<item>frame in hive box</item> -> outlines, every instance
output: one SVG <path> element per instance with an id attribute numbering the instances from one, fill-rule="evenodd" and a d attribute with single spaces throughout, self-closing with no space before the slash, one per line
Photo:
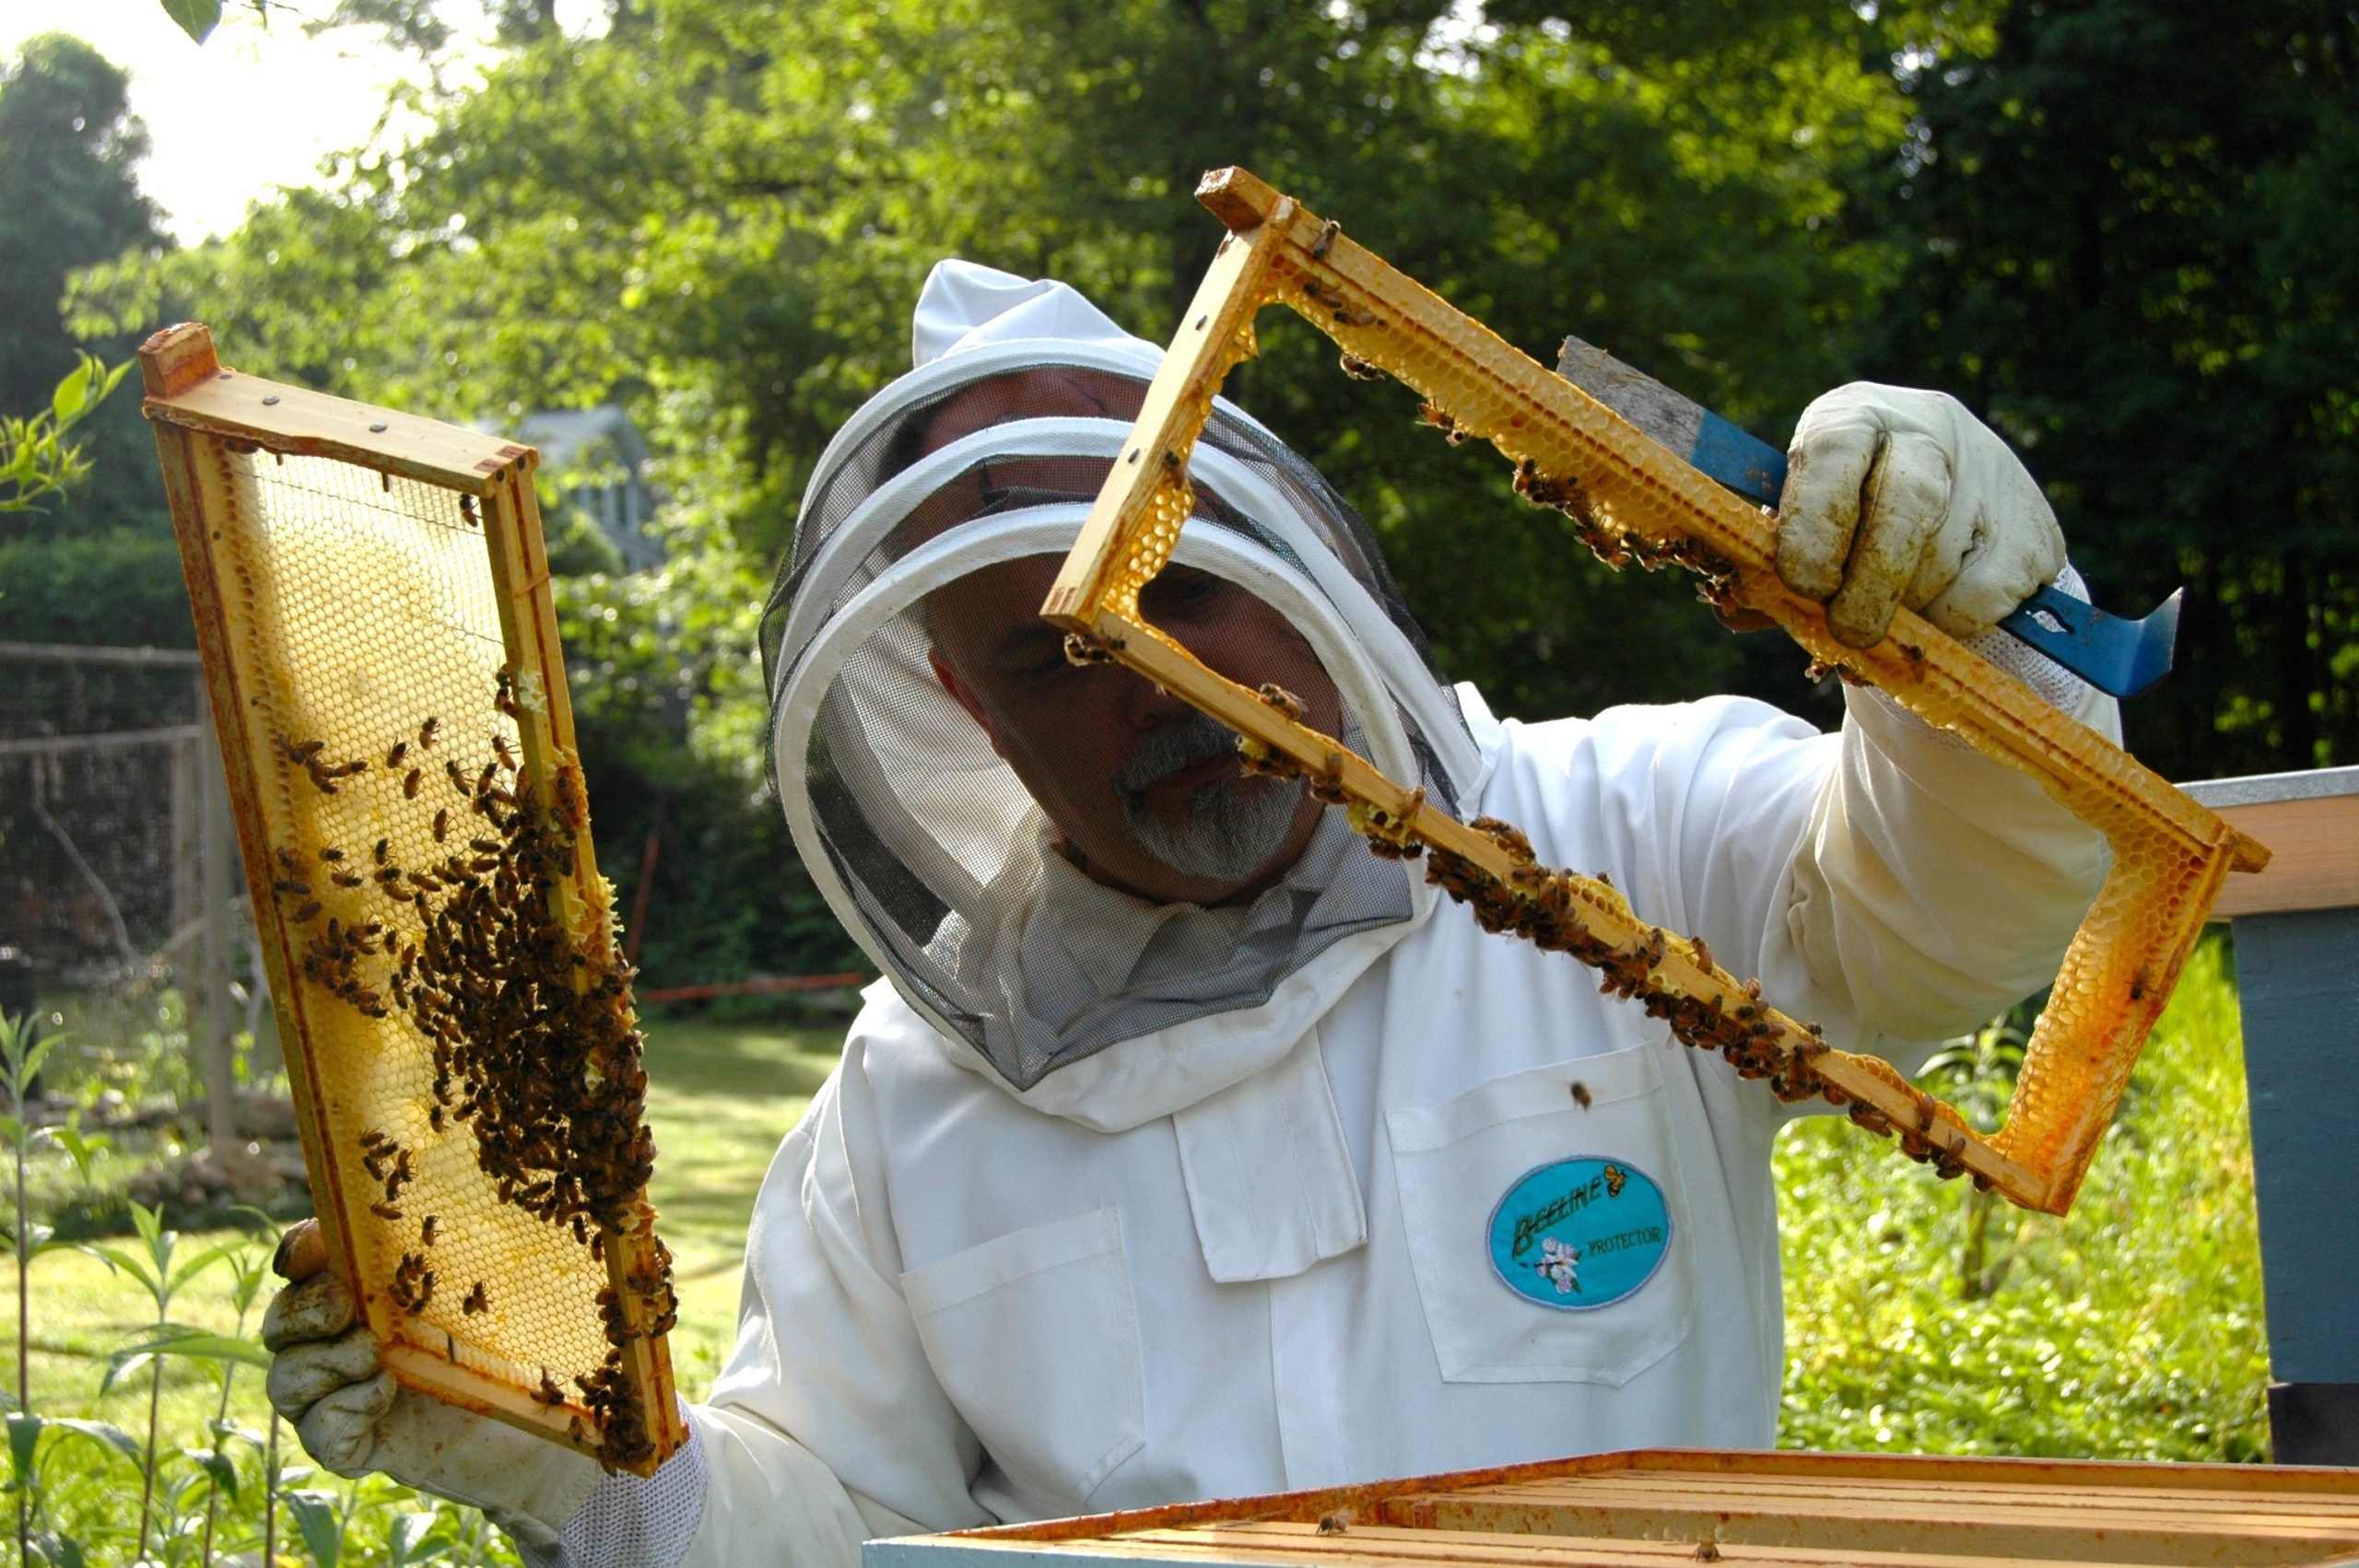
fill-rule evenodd
<path id="1" fill-rule="evenodd" d="M 1229 1563 L 1272 1568 L 1686 1568 L 1701 1561 L 1735 1568 L 1796 1568 L 1841 1562 L 1880 1568 L 1979 1568 L 2002 1562 L 2193 1565 L 2330 1563 L 2359 1556 L 2359 1473 L 2344 1469 L 1661 1449 L 1626 1452 L 1402 1480 L 870 1542 L 863 1568 L 1208 1568 Z"/>

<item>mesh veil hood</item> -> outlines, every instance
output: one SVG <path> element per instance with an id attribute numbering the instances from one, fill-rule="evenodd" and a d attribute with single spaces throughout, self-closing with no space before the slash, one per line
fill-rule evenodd
<path id="1" fill-rule="evenodd" d="M 913 370 L 877 393 L 847 422 L 817 463 L 762 625 L 774 780 L 801 855 L 839 918 L 910 1004 L 1025 1098 L 1059 1071 L 1150 1036 L 1162 1052 L 1299 1015 L 1312 993 L 1331 996 L 1430 906 L 1430 892 L 1398 864 L 1367 855 L 1332 811 L 1284 880 L 1246 907 L 1159 906 L 1086 880 L 1058 853 L 1056 830 L 931 669 L 930 595 L 1000 561 L 1064 555 L 1130 428 L 1131 412 L 1162 358 L 1067 286 L 948 260 L 928 277 L 913 316 Z M 1455 803 L 1480 765 L 1458 705 L 1391 581 L 1368 528 L 1323 478 L 1258 423 L 1221 399 L 1190 462 L 1199 507 L 1174 560 L 1245 590 L 1293 626 L 1341 694 L 1345 735 L 1395 778 L 1415 773 L 1437 800 Z M 987 419 L 943 416 L 987 405 Z"/>

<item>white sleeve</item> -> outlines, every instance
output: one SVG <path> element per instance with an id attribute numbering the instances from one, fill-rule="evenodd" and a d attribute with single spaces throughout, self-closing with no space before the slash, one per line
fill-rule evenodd
<path id="1" fill-rule="evenodd" d="M 2048 983 L 2110 864 L 2104 837 L 2056 804 L 2029 775 L 1986 758 L 1946 732 L 1934 731 L 1877 691 L 1846 687 L 1847 716 L 1835 766 L 1819 791 L 1793 872 L 1786 930 L 1816 980 L 1885 1044 L 1864 1043 L 1911 1068 L 1906 1043 L 1936 1041 L 1965 1032 Z M 2118 744 L 2120 731 L 2116 702 L 1996 631 L 1978 649 Z"/>
<path id="2" fill-rule="evenodd" d="M 899 1256 L 885 1207 L 885 1172 L 872 1091 L 863 1071 L 857 1024 L 843 1061 L 775 1157 L 754 1207 L 736 1346 L 707 1404 L 687 1409 L 691 1440 L 651 1478 L 606 1476 L 565 1529 L 555 1550 L 526 1550 L 532 1568 L 698 1568 L 771 1563 L 785 1568 L 858 1568 L 864 1540 L 996 1522 L 968 1494 L 981 1449 L 934 1379 L 898 1287 Z"/>
<path id="3" fill-rule="evenodd" d="M 707 1471 L 701 1516 L 684 1564 L 776 1563 L 797 1568 L 857 1568 L 861 1542 L 876 1535 L 940 1530 L 994 1522 L 968 1492 L 981 1462 L 980 1445 L 935 1380 L 899 1287 L 900 1258 L 886 1203 L 886 1170 L 857 1025 L 843 1061 L 775 1157 L 752 1217 L 736 1347 L 693 1423 Z"/>

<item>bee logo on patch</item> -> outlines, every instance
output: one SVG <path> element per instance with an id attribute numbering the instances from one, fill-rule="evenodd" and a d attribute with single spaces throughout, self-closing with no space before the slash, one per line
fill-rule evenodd
<path id="1" fill-rule="evenodd" d="M 1604 1167 L 1603 1174 L 1609 1197 L 1619 1198 L 1627 1180 L 1627 1174 L 1617 1165 L 1609 1164 Z"/>

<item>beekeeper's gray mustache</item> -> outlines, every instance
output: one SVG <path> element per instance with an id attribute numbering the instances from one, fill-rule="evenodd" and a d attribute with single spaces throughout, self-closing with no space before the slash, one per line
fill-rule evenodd
<path id="1" fill-rule="evenodd" d="M 1140 800 L 1145 791 L 1179 771 L 1208 757 L 1234 753 L 1238 738 L 1229 729 L 1203 712 L 1191 708 L 1147 733 L 1113 779 L 1116 791 L 1133 803 Z"/>

